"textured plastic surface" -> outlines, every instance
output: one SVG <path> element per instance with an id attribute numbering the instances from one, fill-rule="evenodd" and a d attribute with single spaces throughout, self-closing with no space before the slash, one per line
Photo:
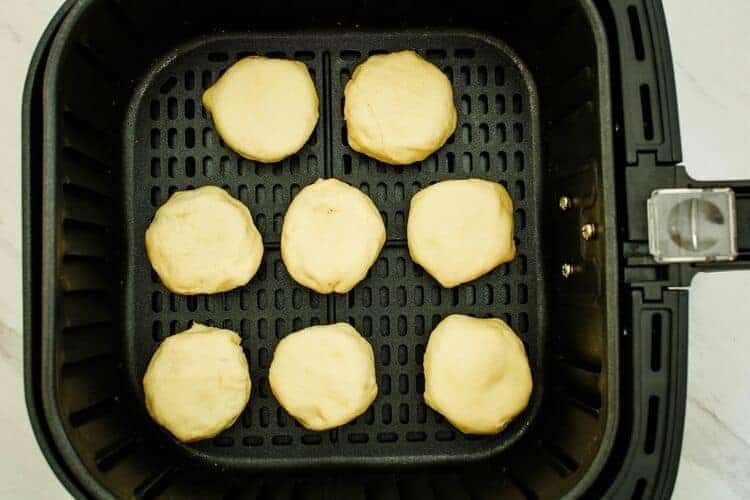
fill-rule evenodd
<path id="1" fill-rule="evenodd" d="M 349 464 L 420 464 L 477 459 L 499 453 L 523 434 L 540 405 L 543 385 L 544 307 L 540 262 L 542 241 L 540 224 L 539 147 L 535 86 L 519 60 L 498 40 L 471 33 L 313 33 L 289 36 L 229 34 L 201 38 L 168 54 L 145 79 L 131 103 L 127 123 L 124 179 L 127 250 L 125 365 L 131 390 L 142 400 L 141 380 L 150 356 L 164 337 L 186 329 L 193 320 L 239 331 L 250 365 L 254 386 L 250 404 L 236 424 L 213 440 L 179 446 L 196 460 L 236 467 L 280 467 Z M 497 436 L 475 437 L 462 435 L 423 402 L 422 358 L 430 330 L 451 312 L 504 318 L 520 335 L 527 348 L 535 384 L 529 408 Z M 452 81 L 459 118 L 456 133 L 443 148 L 422 163 L 403 167 L 386 166 L 348 148 L 343 115 L 343 89 L 355 67 L 370 54 L 413 48 L 443 69 Z M 247 286 L 219 295 L 186 297 L 169 293 L 149 269 L 142 235 L 156 210 L 172 192 L 217 183 L 250 207 L 267 249 L 259 272 Z M 518 253 L 516 259 L 474 282 L 446 290 L 410 260 L 405 238 L 405 225 L 410 197 L 419 189 L 442 179 L 480 177 L 504 183 L 514 200 Z M 278 164 L 264 165 L 240 158 L 221 142 L 200 103 L 202 93 L 236 59 L 251 54 L 301 59 L 307 63 L 321 98 L 321 118 L 315 133 L 300 152 Z M 346 295 L 322 296 L 295 283 L 286 272 L 278 249 L 283 214 L 297 191 L 320 177 L 335 177 L 354 185 L 372 197 L 387 224 L 388 242 L 366 279 Z M 367 412 L 348 425 L 325 433 L 304 430 L 280 407 L 269 390 L 267 371 L 278 339 L 302 327 L 348 321 L 373 345 L 380 394 Z"/>

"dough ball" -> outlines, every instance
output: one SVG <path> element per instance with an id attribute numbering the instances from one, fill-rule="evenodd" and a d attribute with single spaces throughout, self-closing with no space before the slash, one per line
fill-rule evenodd
<path id="1" fill-rule="evenodd" d="M 307 429 L 319 431 L 333 428 L 345 424 L 363 413 L 375 399 L 377 390 L 373 351 L 369 343 L 348 323 L 310 327 L 291 334 L 282 339 L 275 350 L 269 373 L 269 381 L 273 394 L 282 406 Z"/>
<path id="2" fill-rule="evenodd" d="M 143 385 L 147 409 L 152 418 L 182 442 L 190 442 L 214 437 L 234 423 L 249 401 L 251 386 L 247 360 L 240 344 L 240 337 L 232 331 L 205 326 L 196 323 L 189 329 L 164 340 L 152 357 L 143 379 Z"/>
<path id="3" fill-rule="evenodd" d="M 402 51 L 388 54 L 372 56 L 356 68 L 345 88 L 345 102 L 344 109 L 349 145 L 355 150 L 389 164 L 403 165 L 421 161 L 440 148 L 455 130 L 457 118 L 451 83 L 441 70 L 412 51 Z"/>
<path id="4" fill-rule="evenodd" d="M 222 189 L 211 185 L 196 189 L 174 193 L 158 210 L 145 235 L 147 254 L 153 267 L 166 287 L 174 293 L 187 295 L 224 292 L 246 284 L 256 273 L 263 255 L 263 243 L 248 208 Z"/>
<path id="5" fill-rule="evenodd" d="M 461 431 L 468 434 L 494 434 L 506 427 L 509 422 L 526 408 L 532 389 L 532 379 L 523 343 L 506 323 L 499 319 L 479 319 L 462 315 L 450 315 L 439 323 L 430 336 L 424 358 L 425 392 L 425 402 Z"/>
<path id="6" fill-rule="evenodd" d="M 502 184 L 477 179 L 443 181 L 421 190 L 412 198 L 407 224 L 408 247 L 413 261 L 420 265 L 444 287 L 450 288 L 475 279 L 501 264 L 513 260 L 515 253 L 513 211 L 512 200 Z"/>
<path id="7" fill-rule="evenodd" d="M 281 239 L 282 258 L 291 276 L 299 283 L 320 293 L 346 293 L 363 279 L 381 251 L 386 239 L 386 230 L 380 213 L 370 198 L 357 189 L 335 179 L 319 179 L 314 183 L 303 188 L 292 201 L 284 218 Z"/>
<path id="8" fill-rule="evenodd" d="M 317 123 L 319 103 L 314 83 L 305 64 L 295 61 L 252 56 L 240 60 L 230 67 L 214 85 L 204 92 L 203 101 L 205 108 L 210 112 L 217 131 L 227 145 L 243 157 L 265 163 L 277 162 L 299 151 L 310 137 Z"/>

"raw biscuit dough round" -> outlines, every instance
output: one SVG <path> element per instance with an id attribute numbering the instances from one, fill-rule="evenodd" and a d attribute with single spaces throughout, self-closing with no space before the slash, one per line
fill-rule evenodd
<path id="1" fill-rule="evenodd" d="M 407 224 L 408 247 L 413 261 L 420 265 L 444 287 L 450 288 L 475 279 L 503 263 L 511 261 L 515 256 L 513 209 L 512 200 L 504 187 L 498 183 L 477 179 L 443 181 L 421 190 L 412 198 Z"/>
<path id="2" fill-rule="evenodd" d="M 197 189 L 178 192 L 172 195 L 167 202 L 158 209 L 145 235 L 147 254 L 153 267 L 166 287 L 174 293 L 187 295 L 224 292 L 246 284 L 256 273 L 263 255 L 263 242 L 247 207 L 222 189 L 214 186 L 206 186 Z"/>
<path id="3" fill-rule="evenodd" d="M 319 117 L 319 101 L 314 83 L 306 65 L 298 61 L 251 56 L 239 60 L 226 71 L 217 82 L 203 93 L 203 105 L 210 112 L 218 133 L 227 145 L 243 157 L 265 163 L 277 162 L 299 151 L 313 132 Z"/>
<path id="4" fill-rule="evenodd" d="M 234 423 L 249 401 L 251 386 L 247 360 L 240 344 L 240 337 L 234 332 L 195 323 L 190 329 L 166 338 L 153 355 L 143 378 L 143 386 L 147 410 L 154 420 L 182 442 L 191 442 L 214 437 Z"/>
<path id="5" fill-rule="evenodd" d="M 461 431 L 468 434 L 494 434 L 506 427 L 509 422 L 526 408 L 532 391 L 532 378 L 523 343 L 506 323 L 499 319 L 480 319 L 457 314 L 446 317 L 431 333 L 424 356 L 425 402 Z"/>
<path id="6" fill-rule="evenodd" d="M 302 189 L 292 201 L 284 217 L 281 239 L 282 258 L 288 271 L 295 281 L 322 294 L 333 293 L 346 293 L 364 278 L 380 252 L 385 242 L 386 232 L 383 220 L 377 208 L 369 197 L 357 189 L 336 179 L 321 179 Z"/>
<path id="7" fill-rule="evenodd" d="M 357 67 L 345 88 L 345 98 L 344 111 L 349 145 L 355 150 L 384 162 L 397 165 L 409 164 L 423 160 L 442 146 L 455 130 L 457 118 L 451 83 L 441 70 L 411 50 L 373 56 Z"/>
<path id="8" fill-rule="evenodd" d="M 269 372 L 269 381 L 273 394 L 282 406 L 307 429 L 318 431 L 329 429 L 345 424 L 363 413 L 375 399 L 377 392 L 373 350 L 369 343 L 352 327 L 345 322 L 329 325 L 313 326 L 288 335 L 280 341 L 275 351 Z"/>

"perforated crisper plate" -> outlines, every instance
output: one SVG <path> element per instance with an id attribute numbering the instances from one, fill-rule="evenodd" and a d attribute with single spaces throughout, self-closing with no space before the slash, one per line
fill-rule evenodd
<path id="1" fill-rule="evenodd" d="M 524 432 L 541 402 L 544 312 L 540 258 L 541 238 L 539 221 L 540 177 L 537 96 L 529 74 L 502 42 L 475 33 L 442 32 L 411 33 L 301 33 L 289 35 L 246 33 L 212 35 L 175 50 L 154 66 L 133 97 L 125 126 L 125 211 L 127 239 L 126 301 L 124 315 L 125 367 L 133 393 L 142 401 L 141 380 L 149 359 L 161 340 L 188 327 L 193 320 L 239 331 L 249 361 L 253 385 L 250 403 L 236 424 L 215 439 L 184 446 L 164 437 L 194 459 L 209 464 L 241 468 L 331 465 L 399 465 L 441 463 L 487 457 L 506 448 Z M 486 437 L 464 436 L 423 403 L 422 357 L 431 329 L 449 313 L 503 317 L 525 341 L 536 386 L 528 409 L 499 435 Z M 354 68 L 370 54 L 413 48 L 443 69 L 452 80 L 459 117 L 455 138 L 423 163 L 404 167 L 387 166 L 351 150 L 346 143 L 342 91 Z M 208 184 L 220 185 L 250 207 L 267 248 L 259 272 L 247 286 L 219 295 L 187 297 L 170 294 L 151 271 L 144 248 L 144 233 L 155 212 L 172 192 Z M 405 239 L 405 226 L 410 198 L 419 189 L 442 179 L 477 177 L 503 182 L 514 200 L 518 255 L 514 261 L 471 283 L 446 290 L 410 260 Z M 321 99 L 321 118 L 316 131 L 300 153 L 278 164 L 265 165 L 242 159 L 221 143 L 201 105 L 201 95 L 233 61 L 250 54 L 300 59 L 308 65 Z M 335 177 L 360 188 L 372 197 L 386 221 L 389 241 L 367 278 L 347 295 L 321 296 L 294 283 L 280 259 L 279 240 L 283 214 L 299 189 L 321 177 Z M 275 346 L 282 337 L 305 326 L 348 321 L 370 341 L 375 353 L 379 392 L 374 405 L 352 423 L 328 432 L 310 432 L 298 425 L 275 401 L 268 386 L 267 372 Z"/>

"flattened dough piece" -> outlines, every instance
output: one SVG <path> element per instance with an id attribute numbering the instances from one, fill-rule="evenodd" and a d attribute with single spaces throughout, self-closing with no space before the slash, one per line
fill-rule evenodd
<path id="1" fill-rule="evenodd" d="M 203 104 L 210 113 L 218 133 L 229 147 L 245 158 L 266 163 L 277 162 L 299 151 L 313 132 L 319 116 L 319 102 L 314 83 L 305 64 L 298 61 L 251 56 L 240 60 L 230 67 L 217 82 L 203 93 Z"/>
<path id="2" fill-rule="evenodd" d="M 359 190 L 336 179 L 320 179 L 301 190 L 291 203 L 284 217 L 281 240 L 282 259 L 290 274 L 297 282 L 320 293 L 346 293 L 365 277 L 385 243 L 386 231 L 381 215 L 371 199 Z"/>
<path id="3" fill-rule="evenodd" d="M 319 431 L 333 428 L 345 424 L 363 413 L 375 399 L 377 392 L 373 351 L 369 343 L 349 324 L 339 323 L 331 325 L 313 326 L 288 335 L 277 345 L 269 373 L 269 380 L 272 392 L 281 405 L 307 429 Z"/>
<path id="4" fill-rule="evenodd" d="M 441 70 L 411 50 L 381 55 L 373 55 L 357 67 L 345 88 L 345 102 L 344 109 L 349 145 L 355 150 L 390 164 L 402 165 L 422 161 L 442 146 L 455 130 L 457 118 L 451 83 Z"/>
<path id="5" fill-rule="evenodd" d="M 499 319 L 479 319 L 462 315 L 450 315 L 440 322 L 430 335 L 424 358 L 425 392 L 425 402 L 461 431 L 468 434 L 494 434 L 506 427 L 509 422 L 526 408 L 532 391 L 532 378 L 523 343 L 506 323 Z"/>
<path id="6" fill-rule="evenodd" d="M 147 410 L 153 419 L 182 442 L 191 442 L 214 437 L 234 423 L 249 401 L 251 386 L 247 360 L 240 344 L 240 337 L 232 331 L 210 327 L 195 323 L 190 329 L 166 338 L 153 355 L 143 378 L 143 385 Z"/>
<path id="7" fill-rule="evenodd" d="M 174 293 L 189 295 L 205 293 L 209 294 L 227 291 L 246 284 L 256 273 L 263 255 L 263 244 L 260 234 L 255 226 L 249 209 L 222 189 L 214 186 L 207 186 L 196 189 L 174 193 L 165 204 L 158 209 L 152 222 L 146 232 L 145 240 L 148 257 L 153 267 L 166 287 Z"/>
<path id="8" fill-rule="evenodd" d="M 443 181 L 421 190 L 412 198 L 407 224 L 408 247 L 413 261 L 419 264 L 443 286 L 449 288 L 471 281 L 488 272 L 500 264 L 511 261 L 515 256 L 513 209 L 512 200 L 502 184 L 476 179 Z"/>

